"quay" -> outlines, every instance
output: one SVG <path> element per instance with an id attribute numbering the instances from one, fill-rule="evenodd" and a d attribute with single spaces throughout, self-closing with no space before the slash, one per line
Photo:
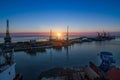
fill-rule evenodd
<path id="1" fill-rule="evenodd" d="M 38 50 L 39 48 L 39 50 L 43 49 L 52 48 L 58 48 L 65 47 L 78 43 L 90 42 L 97 41 L 103 41 L 115 39 L 115 37 L 111 36 L 104 37 L 100 36 L 98 36 L 93 38 L 85 37 L 83 37 L 71 39 L 67 40 L 69 41 L 65 40 L 58 40 L 54 39 L 46 41 L 35 41 L 37 40 L 32 41 L 32 40 L 24 42 L 20 42 L 10 43 L 11 45 L 12 46 L 8 49 L 6 50 L 11 51 L 14 47 L 14 51 L 24 51 L 33 49 Z M 1 50 L 3 47 L 4 49 L 4 45 L 6 44 L 2 43 L 0 45 Z"/>
<path id="2" fill-rule="evenodd" d="M 111 37 L 107 38 L 109 37 L 103 39 L 103 38 L 98 39 L 98 37 L 94 38 L 83 37 L 79 37 L 81 38 L 69 39 L 69 41 L 63 40 L 57 40 L 45 41 L 41 41 L 35 42 L 37 41 L 33 42 L 32 41 L 22 42 L 10 43 L 11 45 L 11 47 L 7 50 L 10 51 L 14 48 L 15 51 L 23 51 L 33 49 L 37 49 L 35 50 L 40 49 L 55 48 L 65 47 L 68 46 L 78 43 L 90 42 L 97 41 L 103 41 L 115 39 L 116 38 Z M 4 43 L 1 43 L 0 46 L 0 48 L 4 48 Z"/>

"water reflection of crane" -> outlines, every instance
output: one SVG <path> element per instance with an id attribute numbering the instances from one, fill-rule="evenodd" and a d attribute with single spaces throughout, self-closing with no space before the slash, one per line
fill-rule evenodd
<path id="1" fill-rule="evenodd" d="M 69 59 L 69 45 L 68 47 L 69 41 L 69 30 L 68 32 L 69 26 L 67 26 L 67 30 L 66 37 L 67 46 L 65 47 L 66 51 L 66 56 L 67 62 Z"/>
<path id="2" fill-rule="evenodd" d="M 66 51 L 66 60 L 69 61 L 69 46 L 65 46 L 67 47 L 64 47 Z"/>
<path id="3" fill-rule="evenodd" d="M 52 63 L 53 53 L 52 55 L 52 50 L 51 49 L 53 48 L 50 48 L 50 60 Z"/>

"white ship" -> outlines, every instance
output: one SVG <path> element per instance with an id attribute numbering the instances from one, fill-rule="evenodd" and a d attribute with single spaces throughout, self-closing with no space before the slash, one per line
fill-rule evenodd
<path id="1" fill-rule="evenodd" d="M 15 71 L 15 67 L 16 63 L 15 63 L 13 58 L 14 56 L 14 51 L 7 53 L 9 52 L 3 51 L 0 49 L 0 80 L 14 80 L 16 72 Z"/>
<path id="2" fill-rule="evenodd" d="M 6 28 L 6 36 L 4 38 L 4 43 L 2 47 L 4 49 L 1 50 L 0 48 L 0 80 L 22 80 L 22 76 L 20 74 L 16 74 L 15 67 L 16 63 L 14 61 L 14 50 L 10 51 L 12 52 L 8 52 L 11 48 L 12 50 L 11 38 L 9 32 L 9 20 L 6 20 L 6 25 L 7 23 Z"/>

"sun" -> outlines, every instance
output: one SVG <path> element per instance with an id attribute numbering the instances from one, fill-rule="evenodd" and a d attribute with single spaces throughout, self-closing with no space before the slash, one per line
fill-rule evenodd
<path id="1" fill-rule="evenodd" d="M 61 35 L 61 33 L 57 33 L 57 36 L 60 37 Z"/>
<path id="2" fill-rule="evenodd" d="M 56 39 L 59 40 L 61 39 L 62 34 L 58 32 L 56 35 Z"/>

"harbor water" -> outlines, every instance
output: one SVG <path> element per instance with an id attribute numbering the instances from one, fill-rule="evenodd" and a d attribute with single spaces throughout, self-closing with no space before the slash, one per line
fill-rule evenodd
<path id="1" fill-rule="evenodd" d="M 116 38 L 115 40 L 108 41 L 94 42 L 89 42 L 79 43 L 72 45 L 68 47 L 58 48 L 60 49 L 56 49 L 50 48 L 52 49 L 46 49 L 45 51 L 39 52 L 30 53 L 21 51 L 19 52 L 15 52 L 15 56 L 14 56 L 16 64 L 16 71 L 17 73 L 21 73 L 23 76 L 23 80 L 37 80 L 40 73 L 40 72 L 48 70 L 52 68 L 59 67 L 81 67 L 89 64 L 90 61 L 94 62 L 98 67 L 100 63 L 100 59 L 98 55 L 101 51 L 108 51 L 113 53 L 113 56 L 116 62 L 115 65 L 119 67 L 120 67 L 120 38 Z M 16 38 L 16 40 L 20 40 L 24 39 L 25 40 L 34 38 L 36 37 L 18 37 L 20 38 Z M 2 38 L 0 38 L 0 39 L 2 43 Z"/>

